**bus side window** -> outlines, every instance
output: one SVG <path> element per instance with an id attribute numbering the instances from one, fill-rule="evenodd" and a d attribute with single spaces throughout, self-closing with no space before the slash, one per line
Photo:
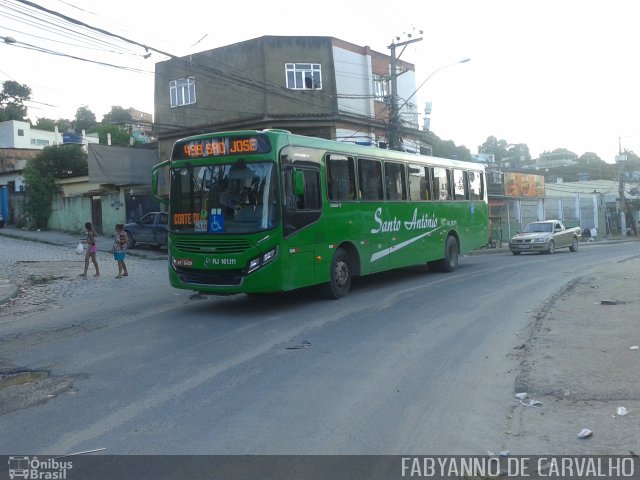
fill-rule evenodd
<path id="1" fill-rule="evenodd" d="M 449 200 L 451 199 L 449 187 L 449 171 L 442 167 L 433 167 L 433 191 L 435 200 Z"/>
<path id="2" fill-rule="evenodd" d="M 327 175 L 327 195 L 330 201 L 343 201 L 356 199 L 355 171 L 354 158 L 331 154 L 326 155 Z"/>
<path id="3" fill-rule="evenodd" d="M 429 168 L 421 165 L 416 165 L 410 164 L 408 167 L 408 172 L 409 199 L 412 201 L 420 201 L 429 200 L 431 197 L 431 190 L 429 174 Z"/>
<path id="4" fill-rule="evenodd" d="M 466 177 L 466 171 L 459 170 L 457 169 L 453 169 L 453 182 L 454 200 L 464 200 L 468 199 L 468 191 Z"/>
<path id="5" fill-rule="evenodd" d="M 321 215 L 321 206 L 320 173 L 318 169 L 306 167 L 302 168 L 297 167 L 293 168 L 290 167 L 283 170 L 283 179 L 285 210 L 283 216 L 285 236 L 288 236 L 318 220 Z M 295 179 L 296 172 L 301 172 L 304 177 L 304 193 L 300 194 L 296 194 L 294 177 Z"/>
<path id="6" fill-rule="evenodd" d="M 307 210 L 321 210 L 320 182 L 320 176 L 318 170 L 303 169 L 305 180 L 304 209 Z"/>
<path id="7" fill-rule="evenodd" d="M 470 171 L 468 173 L 469 195 L 469 200 L 483 200 L 482 184 L 482 180 L 481 173 Z"/>
<path id="8" fill-rule="evenodd" d="M 319 175 L 317 171 L 306 169 L 297 171 L 302 173 L 304 177 L 304 193 L 300 194 L 296 194 L 294 187 L 294 177 L 296 170 L 291 169 L 284 172 L 283 178 L 284 186 L 284 193 L 285 197 L 284 201 L 286 209 L 291 211 L 300 210 L 316 210 L 320 209 L 321 201 L 319 197 Z"/>
<path id="9" fill-rule="evenodd" d="M 360 158 L 358 161 L 358 169 L 360 196 L 362 200 L 383 200 L 382 177 L 382 172 L 381 165 L 379 161 L 364 159 Z"/>
<path id="10" fill-rule="evenodd" d="M 431 173 L 432 169 L 429 167 L 425 167 L 424 188 L 425 193 L 424 196 L 424 200 L 428 200 L 433 199 L 433 188 L 431 180 Z"/>
<path id="11" fill-rule="evenodd" d="M 407 200 L 406 189 L 406 184 L 404 164 L 389 162 L 385 162 L 384 167 L 386 187 L 386 199 L 393 201 Z"/>

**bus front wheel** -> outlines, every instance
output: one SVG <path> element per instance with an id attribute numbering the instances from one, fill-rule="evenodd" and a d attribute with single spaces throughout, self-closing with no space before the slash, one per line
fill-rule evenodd
<path id="1" fill-rule="evenodd" d="M 338 249 L 334 255 L 331 263 L 330 278 L 328 283 L 325 287 L 325 292 L 328 297 L 332 299 L 338 299 L 346 296 L 349 291 L 352 279 L 351 264 L 348 253 L 343 249 Z"/>

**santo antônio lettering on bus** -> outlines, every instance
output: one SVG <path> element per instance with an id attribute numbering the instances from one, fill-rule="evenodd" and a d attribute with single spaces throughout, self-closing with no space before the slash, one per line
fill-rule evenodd
<path id="1" fill-rule="evenodd" d="M 262 136 L 256 135 L 257 136 L 235 137 L 213 137 L 186 141 L 178 141 L 174 148 L 173 156 L 181 159 L 228 156 L 246 154 L 252 154 L 267 153 L 271 151 L 271 147 L 267 138 Z"/>
<path id="2" fill-rule="evenodd" d="M 438 224 L 437 218 L 430 218 L 427 213 L 419 217 L 418 214 L 418 208 L 414 209 L 412 220 L 407 220 L 403 222 L 399 220 L 395 217 L 391 220 L 384 220 L 381 218 L 382 212 L 382 208 L 378 208 L 374 214 L 374 219 L 378 226 L 370 230 L 372 234 L 380 233 L 393 232 L 401 230 L 402 226 L 407 230 L 420 230 L 437 228 Z"/>

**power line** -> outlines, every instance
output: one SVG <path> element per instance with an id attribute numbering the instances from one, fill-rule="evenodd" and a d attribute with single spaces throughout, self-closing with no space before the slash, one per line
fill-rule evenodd
<path id="1" fill-rule="evenodd" d="M 135 68 L 117 65 L 105 62 L 97 61 L 55 51 L 22 42 L 15 41 L 8 44 L 17 48 L 22 48 L 39 52 L 68 58 L 86 62 L 115 68 L 123 70 L 141 73 L 154 73 Z"/>
<path id="2" fill-rule="evenodd" d="M 16 0 L 18 3 L 61 19 L 74 25 L 94 31 L 106 36 L 113 37 L 130 44 L 142 47 L 147 51 L 151 50 L 167 56 L 175 60 L 180 60 L 189 66 L 201 68 L 201 74 L 209 75 L 217 81 L 236 86 L 239 85 L 262 92 L 266 91 L 285 98 L 290 101 L 307 105 L 312 105 L 317 108 L 317 103 L 299 98 L 280 85 L 251 79 L 250 72 L 243 71 L 233 66 L 221 64 L 227 71 L 204 64 L 200 64 L 163 51 L 151 46 L 88 24 L 69 16 L 38 5 L 28 0 Z M 93 60 L 78 56 L 64 53 L 24 42 L 14 42 L 14 46 L 27 49 L 109 67 L 141 73 L 152 73 L 135 68 L 118 65 L 108 62 Z M 87 36 L 45 19 L 35 17 L 29 13 L 25 14 L 31 17 L 40 24 L 51 25 L 55 28 L 61 28 L 77 35 L 82 35 L 85 41 Z M 360 99 L 365 100 L 376 97 L 372 95 L 329 95 L 324 92 L 317 92 L 317 94 L 327 97 Z M 354 114 L 355 117 L 365 121 L 371 121 L 368 108 L 361 108 L 362 114 Z M 103 40 L 89 37 L 89 41 L 94 42 L 98 41 L 100 45 L 109 43 Z M 329 113 L 333 113 L 334 105 L 325 107 Z M 369 79 L 369 75 L 360 77 Z"/>
<path id="3" fill-rule="evenodd" d="M 147 51 L 151 50 L 171 58 L 178 58 L 174 55 L 148 46 L 122 36 L 97 27 L 94 27 L 86 23 L 63 14 L 40 6 L 28 0 L 15 0 L 18 2 L 30 6 L 35 9 L 40 10 L 61 18 L 73 24 L 85 27 L 103 34 L 114 37 L 129 43 L 140 46 Z"/>

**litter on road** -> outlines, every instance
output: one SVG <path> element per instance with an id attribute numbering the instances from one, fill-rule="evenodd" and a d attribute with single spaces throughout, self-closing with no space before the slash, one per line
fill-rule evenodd
<path id="1" fill-rule="evenodd" d="M 591 436 L 593 432 L 589 429 L 587 428 L 583 428 L 578 434 L 578 438 L 582 438 L 581 439 L 587 438 Z"/>

